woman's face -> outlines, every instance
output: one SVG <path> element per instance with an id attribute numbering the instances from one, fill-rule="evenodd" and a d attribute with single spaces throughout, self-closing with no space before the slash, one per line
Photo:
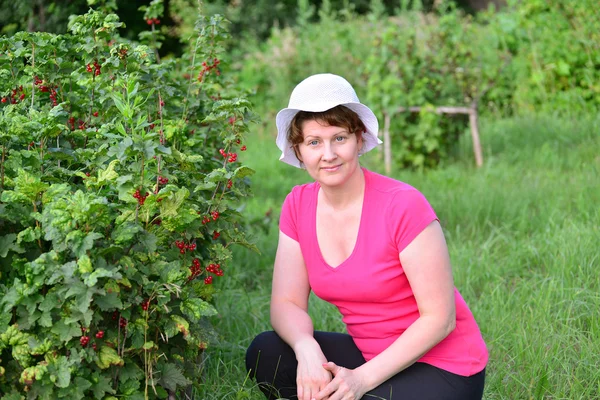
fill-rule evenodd
<path id="1" fill-rule="evenodd" d="M 303 142 L 297 145 L 300 158 L 311 177 L 322 186 L 336 187 L 345 183 L 356 171 L 359 165 L 358 154 L 362 146 L 362 140 L 357 138 L 356 134 L 351 134 L 344 128 L 327 125 L 322 121 L 309 120 L 303 123 Z"/>

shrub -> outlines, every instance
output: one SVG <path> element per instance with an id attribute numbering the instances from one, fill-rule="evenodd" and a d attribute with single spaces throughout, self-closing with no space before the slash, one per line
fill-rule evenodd
<path id="1" fill-rule="evenodd" d="M 199 17 L 190 52 L 180 59 L 158 61 L 156 51 L 161 39 L 155 27 L 162 11 L 161 2 L 154 0 L 144 13 L 150 30 L 141 37 L 146 44 L 127 42 L 116 34 L 120 24 L 116 15 L 93 10 L 70 19 L 68 35 L 20 32 L 9 38 L 0 38 L 0 334 L 0 391 L 6 399 L 36 398 L 111 399 L 163 398 L 191 384 L 198 384 L 198 362 L 213 332 L 206 319 L 217 312 L 210 302 L 216 282 L 232 263 L 230 245 L 239 244 L 252 247 L 245 239 L 241 216 L 236 210 L 241 199 L 249 193 L 247 177 L 253 171 L 237 162 L 237 151 L 245 149 L 243 141 L 251 106 L 221 72 L 221 43 L 227 36 L 226 21 L 219 17 Z"/>

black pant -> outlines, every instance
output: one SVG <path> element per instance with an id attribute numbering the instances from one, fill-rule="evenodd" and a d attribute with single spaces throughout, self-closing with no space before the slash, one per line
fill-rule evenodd
<path id="1" fill-rule="evenodd" d="M 365 394 L 362 399 L 407 400 L 482 400 L 486 369 L 470 377 L 457 375 L 425 363 L 417 362 L 389 379 L 381 385 Z M 246 353 L 246 365 L 251 377 L 257 381 L 260 388 L 269 400 L 274 400 L 280 398 L 297 399 L 296 376 L 297 362 L 293 350 L 274 332 L 270 331 L 262 333 L 255 338 Z M 348 334 L 315 331 L 314 336 L 319 344 L 327 360 L 345 368 L 354 369 L 367 362 Z"/>

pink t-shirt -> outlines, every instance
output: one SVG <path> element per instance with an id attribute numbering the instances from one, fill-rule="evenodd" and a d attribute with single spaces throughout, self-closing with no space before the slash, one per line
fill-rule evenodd
<path id="1" fill-rule="evenodd" d="M 316 235 L 316 209 L 319 186 L 316 182 L 294 187 L 283 203 L 280 221 L 280 230 L 289 237 L 299 242 L 307 270 L 311 288 L 317 296 L 337 306 L 349 333 L 367 361 L 383 351 L 403 333 L 420 315 L 414 296 L 399 259 L 399 253 L 427 226 L 437 218 L 429 203 L 419 191 L 407 184 L 363 169 L 365 178 L 365 192 L 358 236 L 353 253 L 341 264 L 334 268 L 327 264 L 321 254 Z M 470 376 L 480 371 L 487 365 L 488 353 L 479 329 L 473 316 L 459 292 L 455 288 L 456 317 L 456 328 L 443 340 L 418 360 L 459 375 Z"/>

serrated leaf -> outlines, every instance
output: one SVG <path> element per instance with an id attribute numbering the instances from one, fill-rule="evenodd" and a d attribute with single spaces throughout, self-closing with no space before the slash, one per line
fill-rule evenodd
<path id="1" fill-rule="evenodd" d="M 109 293 L 103 296 L 97 296 L 94 300 L 95 304 L 103 311 L 108 311 L 116 309 L 122 309 L 123 305 L 118 292 L 112 292 L 114 293 Z"/>
<path id="2" fill-rule="evenodd" d="M 115 172 L 115 166 L 120 162 L 117 160 L 111 161 L 106 169 L 100 169 L 98 172 L 97 185 L 101 186 L 102 185 L 109 183 L 115 180 L 119 176 L 117 172 Z"/>
<path id="3" fill-rule="evenodd" d="M 96 373 L 93 376 L 92 381 L 95 382 L 92 387 L 92 392 L 97 400 L 104 399 L 105 393 L 113 394 L 115 393 L 114 388 L 113 390 L 111 379 L 107 376 Z"/>
<path id="4" fill-rule="evenodd" d="M 177 216 L 180 211 L 180 207 L 181 207 L 185 200 L 189 195 L 189 191 L 185 188 L 180 188 L 177 192 L 172 194 L 166 198 L 165 197 L 161 203 L 160 212 L 164 219 L 165 218 Z"/>
<path id="5" fill-rule="evenodd" d="M 176 365 L 170 363 L 166 363 L 162 365 L 162 369 L 159 365 L 159 371 L 160 375 L 159 384 L 167 389 L 172 391 L 176 391 L 178 387 L 184 387 L 190 385 L 191 381 L 186 378 Z"/>
<path id="6" fill-rule="evenodd" d="M 143 349 L 148 350 L 152 349 L 155 345 L 156 344 L 152 341 L 148 341 L 147 343 L 146 341 L 142 347 Z"/>
<path id="7" fill-rule="evenodd" d="M 254 170 L 246 166 L 241 166 L 234 171 L 234 176 L 239 179 L 245 178 L 245 177 L 253 175 L 255 172 Z"/>
<path id="8" fill-rule="evenodd" d="M 217 314 L 217 310 L 210 304 L 199 298 L 190 298 L 185 300 L 181 303 L 180 308 L 181 312 L 187 316 L 192 319 L 197 320 L 204 316 L 212 316 Z"/>
<path id="9" fill-rule="evenodd" d="M 21 248 L 17 244 L 16 246 L 15 240 L 17 237 L 17 235 L 12 233 L 11 234 L 0 236 L 0 257 L 4 258 L 5 257 L 6 257 L 9 251 L 14 250 L 12 251 L 16 251 Z"/>
<path id="10" fill-rule="evenodd" d="M 171 315 L 171 320 L 167 322 L 165 328 L 165 332 L 168 337 L 174 337 L 177 333 L 181 332 L 184 337 L 188 335 L 189 331 L 189 323 L 182 317 L 178 315 Z"/>
<path id="11" fill-rule="evenodd" d="M 89 273 L 91 273 L 93 270 L 92 264 L 90 259 L 88 255 L 85 253 L 82 257 L 77 260 L 78 268 L 80 274 Z"/>
<path id="12" fill-rule="evenodd" d="M 121 278 L 121 274 L 117 272 L 107 270 L 103 268 L 98 268 L 90 274 L 84 278 L 84 282 L 88 287 L 92 287 L 96 285 L 98 279 L 105 277 L 115 278 L 117 279 Z"/>
<path id="13" fill-rule="evenodd" d="M 73 324 L 66 324 L 63 320 L 58 320 L 54 325 L 51 330 L 51 332 L 57 335 L 62 342 L 67 342 L 72 338 L 81 334 L 81 330 L 77 325 Z"/>
<path id="14" fill-rule="evenodd" d="M 113 241 L 118 244 L 126 243 L 132 240 L 137 233 L 142 231 L 144 229 L 135 222 L 127 221 L 116 227 L 112 234 Z"/>
<path id="15" fill-rule="evenodd" d="M 117 365 L 122 366 L 124 363 L 122 358 L 118 354 L 115 349 L 107 346 L 102 346 L 98 352 L 98 356 L 96 360 L 96 364 L 97 364 L 99 368 L 104 369 L 108 368 L 112 365 Z"/>
<path id="16" fill-rule="evenodd" d="M 71 379 L 70 364 L 65 356 L 60 356 L 51 362 L 48 366 L 48 372 L 53 376 L 55 385 L 60 388 L 66 388 L 70 385 Z"/>
<path id="17" fill-rule="evenodd" d="M 94 245 L 94 241 L 103 237 L 101 234 L 94 232 L 90 232 L 81 240 L 75 240 L 72 245 L 72 250 L 76 257 L 81 258 L 88 250 L 92 249 Z M 80 232 L 78 231 L 74 231 L 70 233 Z"/>

